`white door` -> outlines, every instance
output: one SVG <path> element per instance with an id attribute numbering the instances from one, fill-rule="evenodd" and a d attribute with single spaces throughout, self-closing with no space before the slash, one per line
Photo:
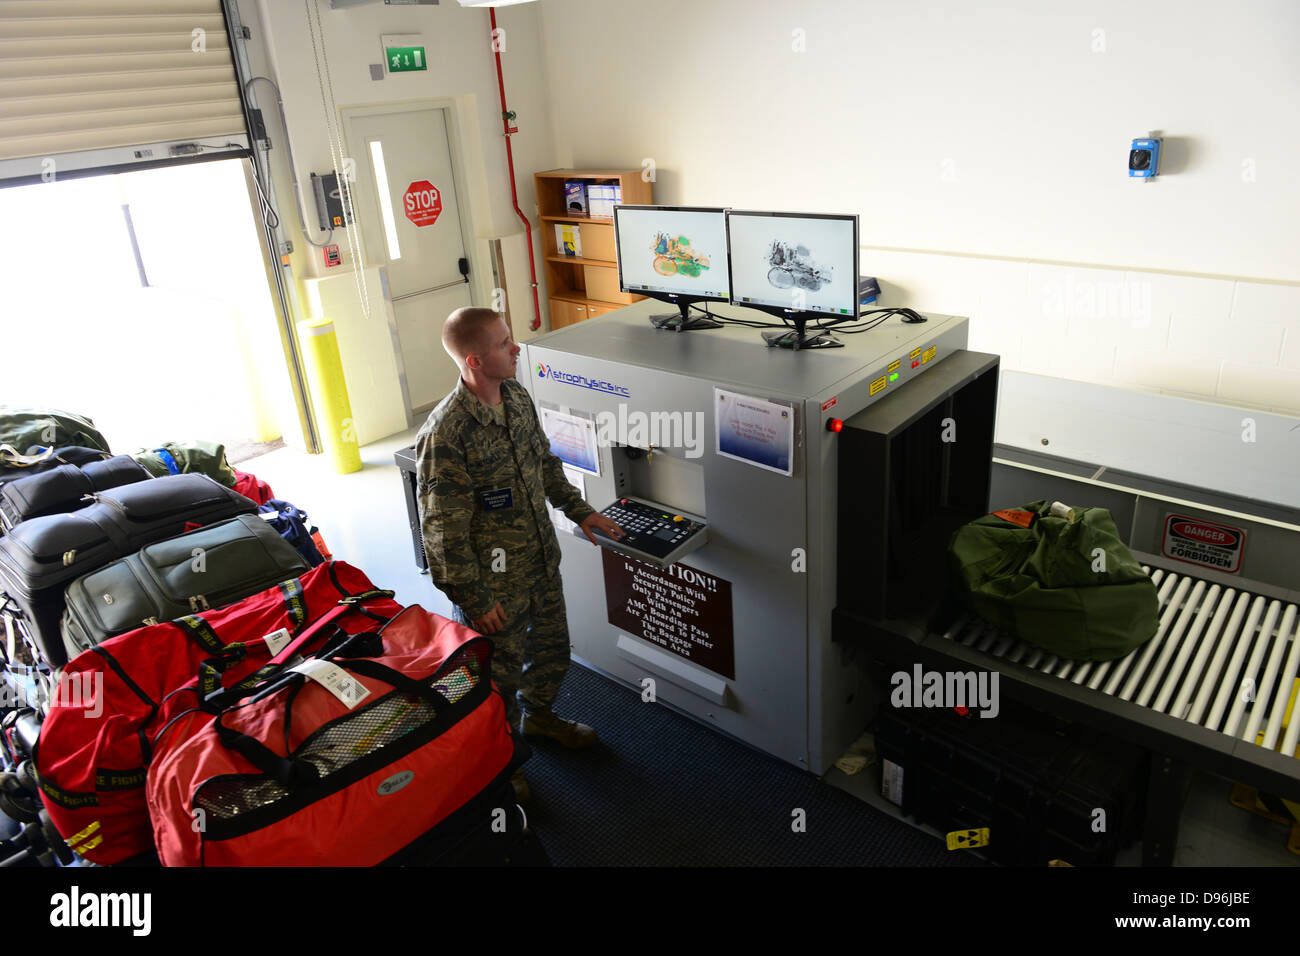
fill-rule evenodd
<path id="1" fill-rule="evenodd" d="M 471 305 L 471 287 L 459 271 L 460 260 L 467 257 L 444 109 L 438 108 L 393 108 L 390 112 L 345 113 L 348 142 L 356 162 L 355 209 L 369 262 L 386 266 L 412 411 L 421 411 L 435 404 L 456 386 L 458 371 L 441 346 L 441 329 L 448 314 L 460 307 Z"/>

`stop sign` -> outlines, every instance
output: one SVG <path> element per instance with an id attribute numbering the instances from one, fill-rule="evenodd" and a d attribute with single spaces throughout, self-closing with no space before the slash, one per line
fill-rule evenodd
<path id="1" fill-rule="evenodd" d="M 403 196 L 404 211 L 407 218 L 418 227 L 422 227 L 434 224 L 442 211 L 442 202 L 439 190 L 428 181 L 416 181 L 409 185 Z"/>

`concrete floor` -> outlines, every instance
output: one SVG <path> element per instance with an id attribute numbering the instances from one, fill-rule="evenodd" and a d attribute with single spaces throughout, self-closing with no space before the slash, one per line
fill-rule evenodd
<path id="1" fill-rule="evenodd" d="M 270 484 L 276 495 L 306 511 L 335 557 L 363 570 L 376 586 L 394 590 L 398 601 L 405 605 L 418 604 L 437 613 L 448 614 L 451 607 L 426 576 L 417 571 L 403 495 L 402 478 L 394 462 L 394 452 L 413 444 L 418 427 L 362 447 L 363 469 L 343 476 L 334 472 L 326 456 L 310 456 L 288 446 L 240 463 L 239 470 L 252 473 Z"/>
<path id="2" fill-rule="evenodd" d="M 376 586 L 394 590 L 401 604 L 418 604 L 437 613 L 450 614 L 450 605 L 427 577 L 416 570 L 401 480 L 393 453 L 414 443 L 418 427 L 361 448 L 362 470 L 342 476 L 333 472 L 328 459 L 285 447 L 240 463 L 240 470 L 253 473 L 270 484 L 277 495 L 305 510 L 320 530 L 334 557 L 364 570 Z M 1232 807 L 1228 801 L 1231 783 L 1201 773 L 1195 774 L 1182 817 L 1175 866 L 1296 866 L 1300 859 L 1286 850 L 1287 828 Z M 871 768 L 852 779 L 832 770 L 825 780 L 874 806 L 897 815 L 897 808 L 879 797 L 879 769 Z M 1120 859 L 1123 865 L 1140 865 L 1140 847 L 1133 847 Z"/>

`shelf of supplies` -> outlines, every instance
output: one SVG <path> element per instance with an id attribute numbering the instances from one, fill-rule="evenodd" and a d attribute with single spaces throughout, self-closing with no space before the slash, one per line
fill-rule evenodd
<path id="1" fill-rule="evenodd" d="M 600 217 L 585 215 L 564 215 L 560 216 L 552 215 L 540 215 L 541 221 L 546 222 L 586 223 L 595 224 L 606 224 L 613 225 L 613 217 Z"/>
<path id="2" fill-rule="evenodd" d="M 642 170 L 590 170 L 556 169 L 536 173 L 535 177 L 544 178 L 570 180 L 583 180 L 592 179 L 618 181 L 633 175 L 639 175 Z"/>
<path id="3" fill-rule="evenodd" d="M 597 266 L 607 268 L 617 268 L 617 263 L 613 261 L 608 261 L 597 259 L 590 259 L 578 256 L 566 256 L 558 255 L 556 256 L 546 256 L 546 261 L 558 263 L 570 263 L 578 265 L 591 266 Z"/>
<path id="4" fill-rule="evenodd" d="M 625 308 L 627 303 L 614 303 L 590 298 L 578 292 L 564 291 L 548 296 L 551 299 L 612 310 Z M 645 297 L 637 297 L 639 301 Z"/>

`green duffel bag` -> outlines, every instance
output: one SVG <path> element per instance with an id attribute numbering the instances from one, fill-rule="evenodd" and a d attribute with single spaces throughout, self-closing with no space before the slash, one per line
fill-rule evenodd
<path id="1" fill-rule="evenodd" d="M 109 445 L 90 419 L 80 415 L 49 408 L 0 405 L 0 448 L 5 450 L 0 456 L 0 468 L 6 463 L 21 465 L 34 447 L 46 449 L 68 446 L 79 446 L 109 452 Z"/>
<path id="2" fill-rule="evenodd" d="M 1157 590 L 1120 537 L 1109 511 L 1102 508 L 1070 508 L 1057 502 L 1036 501 L 1019 508 L 995 512 L 965 525 L 954 534 L 950 546 L 950 557 L 958 585 L 972 611 L 1002 631 L 1066 659 L 1101 661 L 1122 657 L 1154 636 L 1158 623 Z"/>
<path id="3" fill-rule="evenodd" d="M 235 473 L 227 461 L 223 443 L 193 440 L 185 442 L 167 442 L 154 449 L 138 451 L 131 456 L 155 477 L 194 472 L 206 474 L 227 488 L 233 488 L 236 481 Z"/>

